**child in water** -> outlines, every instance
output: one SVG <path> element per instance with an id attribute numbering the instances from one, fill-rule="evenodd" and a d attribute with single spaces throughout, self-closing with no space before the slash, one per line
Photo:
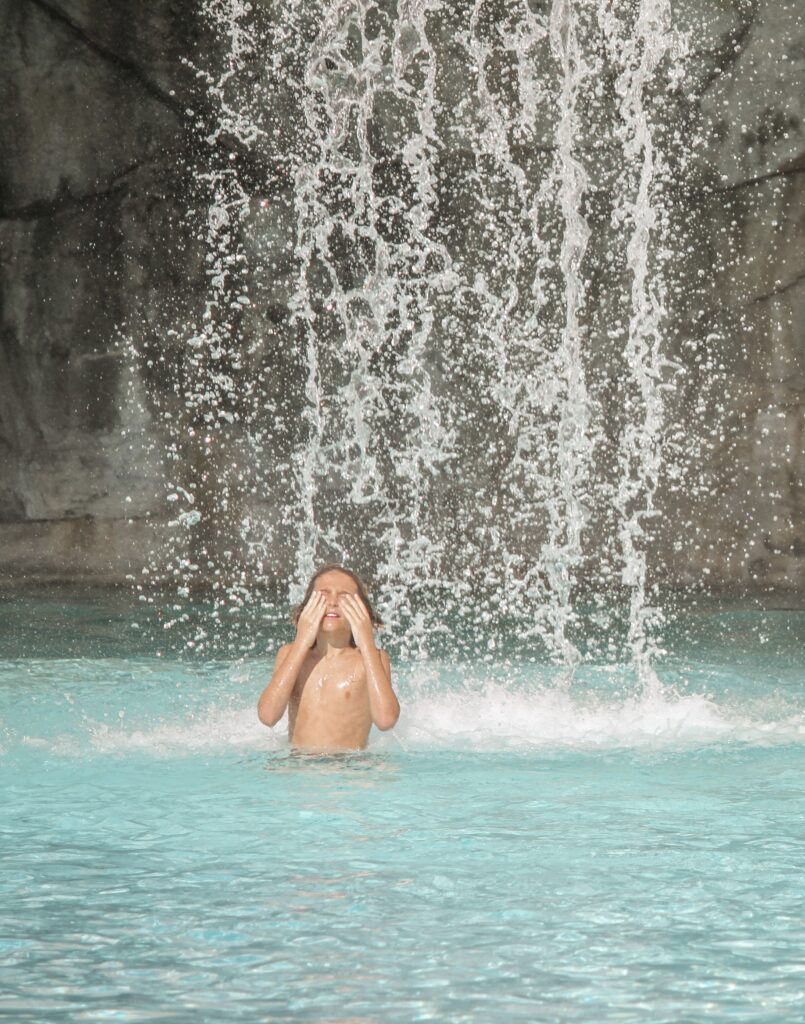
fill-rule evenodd
<path id="1" fill-rule="evenodd" d="M 386 652 L 375 646 L 374 626 L 383 625 L 372 609 L 363 583 L 355 573 L 331 562 L 319 569 L 309 582 L 305 596 L 291 616 L 297 630 L 295 640 L 280 647 L 271 679 L 258 700 L 258 716 L 265 725 L 274 726 L 288 707 L 290 743 L 296 748 L 319 751 L 340 751 L 366 748 L 372 723 L 382 730 L 393 728 L 399 716 L 399 704 L 391 684 L 390 660 Z"/>

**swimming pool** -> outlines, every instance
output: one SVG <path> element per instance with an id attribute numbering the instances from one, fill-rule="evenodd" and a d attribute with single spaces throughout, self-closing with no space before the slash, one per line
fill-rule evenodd
<path id="1" fill-rule="evenodd" d="M 122 599 L 5 595 L 0 640 L 4 800 L 1 938 L 5 966 L 0 1015 L 15 1022 L 102 1021 L 303 1021 L 330 1022 L 493 1021 L 794 1021 L 801 1018 L 805 987 L 802 867 L 805 612 L 713 606 L 690 612 L 667 639 L 660 693 L 637 698 L 622 668 L 585 664 L 569 685 L 541 662 L 518 662 L 514 644 L 503 668 L 441 658 L 398 665 L 396 677 L 404 713 L 394 733 L 374 736 L 365 754 L 305 758 L 289 753 L 281 733 L 258 725 L 253 707 L 270 665 L 268 656 L 212 662 L 154 650 L 131 626 L 136 616 Z"/>

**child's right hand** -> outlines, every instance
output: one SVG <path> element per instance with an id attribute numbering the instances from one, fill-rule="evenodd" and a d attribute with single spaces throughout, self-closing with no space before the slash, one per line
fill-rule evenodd
<path id="1" fill-rule="evenodd" d="M 306 648 L 311 647 L 317 638 L 319 627 L 324 615 L 326 607 L 326 597 L 320 592 L 314 590 L 300 614 L 297 624 L 296 640 Z"/>

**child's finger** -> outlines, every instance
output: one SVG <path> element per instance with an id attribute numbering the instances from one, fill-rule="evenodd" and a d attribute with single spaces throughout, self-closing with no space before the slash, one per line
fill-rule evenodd
<path id="1" fill-rule="evenodd" d="M 344 595 L 349 603 L 345 603 L 345 611 L 348 607 L 359 622 L 368 619 L 368 614 L 362 600 L 356 595 Z"/>

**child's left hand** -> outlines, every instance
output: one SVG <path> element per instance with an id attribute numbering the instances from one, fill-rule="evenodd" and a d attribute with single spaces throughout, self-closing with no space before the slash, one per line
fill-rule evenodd
<path id="1" fill-rule="evenodd" d="M 371 649 L 374 645 L 374 638 L 373 625 L 365 605 L 357 595 L 345 594 L 340 597 L 339 604 L 351 626 L 353 637 L 358 648 L 362 650 Z"/>

